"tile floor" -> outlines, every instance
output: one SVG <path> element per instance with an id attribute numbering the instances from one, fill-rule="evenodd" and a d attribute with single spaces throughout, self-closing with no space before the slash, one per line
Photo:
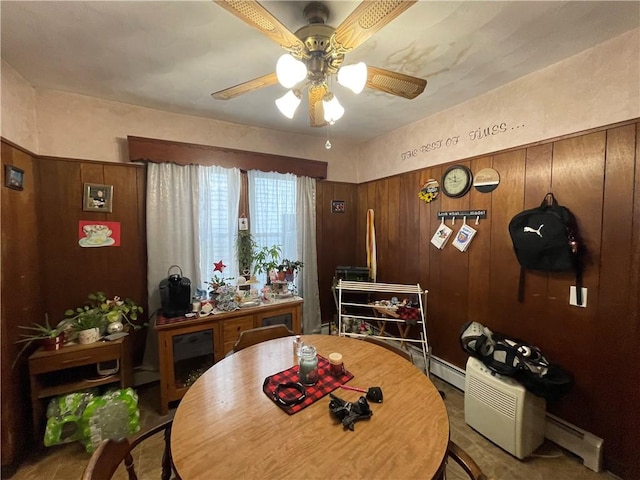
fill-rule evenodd
<path id="1" fill-rule="evenodd" d="M 496 480 L 613 480 L 618 478 L 608 473 L 596 473 L 583 466 L 580 459 L 564 451 L 553 443 L 547 441 L 530 457 L 521 462 L 490 442 L 467 426 L 464 420 L 464 396 L 462 392 L 435 377 L 431 378 L 438 389 L 446 393 L 445 401 L 451 422 L 451 438 L 474 458 L 489 479 Z M 27 459 L 11 477 L 4 477 L 14 480 L 79 480 L 89 457 L 80 444 L 75 443 L 52 447 L 30 454 Z M 133 452 L 138 474 L 140 480 L 156 480 L 160 478 L 160 463 L 163 446 L 161 433 L 144 443 Z M 157 382 L 138 388 L 141 417 L 141 424 L 152 421 L 159 416 L 158 411 L 159 386 Z M 449 480 L 460 480 L 468 478 L 454 462 L 450 462 L 447 471 Z M 126 479 L 125 470 L 121 467 L 114 478 Z M 213 472 L 211 479 L 216 480 Z"/>

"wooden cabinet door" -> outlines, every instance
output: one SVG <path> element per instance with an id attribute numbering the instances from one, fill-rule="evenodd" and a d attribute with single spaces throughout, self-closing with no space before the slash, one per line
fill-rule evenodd
<path id="1" fill-rule="evenodd" d="M 224 320 L 222 324 L 222 342 L 223 348 L 221 353 L 222 357 L 232 350 L 234 345 L 242 331 L 254 328 L 254 322 L 252 314 L 251 316 L 236 318 L 234 319 Z"/>

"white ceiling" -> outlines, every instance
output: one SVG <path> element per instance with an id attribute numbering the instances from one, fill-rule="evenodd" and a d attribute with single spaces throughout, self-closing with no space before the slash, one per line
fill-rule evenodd
<path id="1" fill-rule="evenodd" d="M 211 1 L 199 1 L 43 1 L 1 1 L 1 57 L 34 87 L 55 89 L 164 110 L 273 129 L 320 136 L 326 135 L 325 129 L 309 127 L 305 101 L 291 121 L 280 115 L 273 102 L 286 91 L 278 84 L 225 101 L 212 99 L 211 93 L 272 72 L 282 48 Z M 420 1 L 347 56 L 345 64 L 362 62 L 429 80 L 424 93 L 412 101 L 367 89 L 357 96 L 337 85 L 334 90 L 347 112 L 332 129 L 331 136 L 361 141 L 395 129 L 455 105 L 640 26 L 640 2 L 590 1 L 538 1 L 486 2 Z M 267 1 L 262 4 L 293 32 L 305 23 L 302 12 L 307 1 Z M 327 23 L 336 27 L 360 2 L 327 1 L 331 14 Z"/>

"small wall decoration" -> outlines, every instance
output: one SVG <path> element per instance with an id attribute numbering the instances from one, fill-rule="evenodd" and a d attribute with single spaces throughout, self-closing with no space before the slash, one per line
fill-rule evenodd
<path id="1" fill-rule="evenodd" d="M 339 200 L 333 200 L 332 203 L 332 213 L 345 213 L 345 201 Z"/>
<path id="2" fill-rule="evenodd" d="M 496 189 L 500 182 L 500 178 L 499 174 L 495 169 L 491 168 L 484 168 L 475 174 L 473 185 L 478 191 L 484 193 L 488 193 Z"/>
<path id="3" fill-rule="evenodd" d="M 439 191 L 439 184 L 437 180 L 433 179 L 429 179 L 422 187 L 418 194 L 418 198 L 428 203 L 429 203 L 437 198 Z"/>
<path id="4" fill-rule="evenodd" d="M 120 246 L 120 222 L 105 222 L 80 220 L 78 228 L 79 244 L 82 248 L 91 247 L 99 247 Z"/>
<path id="5" fill-rule="evenodd" d="M 106 212 L 112 212 L 113 192 L 113 185 L 102 185 L 100 184 L 84 183 L 83 207 L 83 211 Z"/>
<path id="6" fill-rule="evenodd" d="M 249 229 L 247 217 L 243 216 L 240 216 L 238 220 L 238 229 L 242 231 L 245 231 Z"/>
<path id="7" fill-rule="evenodd" d="M 5 186 L 12 189 L 19 190 L 23 190 L 24 174 L 24 170 L 23 170 L 12 165 L 6 164 L 5 167 Z"/>

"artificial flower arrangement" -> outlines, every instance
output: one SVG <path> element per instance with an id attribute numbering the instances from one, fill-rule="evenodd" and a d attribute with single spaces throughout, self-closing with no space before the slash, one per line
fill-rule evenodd
<path id="1" fill-rule="evenodd" d="M 214 274 L 210 281 L 204 282 L 209 286 L 210 290 L 209 291 L 210 295 L 218 294 L 220 288 L 226 285 L 229 278 L 224 278 L 222 275 L 223 271 L 226 266 L 221 259 L 219 262 L 214 262 Z M 220 271 L 220 277 L 215 272 Z"/>

